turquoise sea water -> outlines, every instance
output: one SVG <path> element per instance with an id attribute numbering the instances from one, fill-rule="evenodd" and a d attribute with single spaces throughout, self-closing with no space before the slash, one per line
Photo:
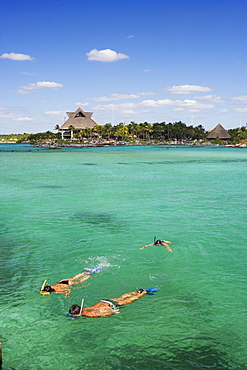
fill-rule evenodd
<path id="1" fill-rule="evenodd" d="M 0 144 L 0 203 L 1 339 L 3 347 L 3 369 L 57 369 L 61 370 L 114 369 L 247 369 L 247 336 L 246 299 L 247 250 L 246 237 L 247 149 L 215 147 L 179 147 L 169 149 L 159 146 L 119 147 L 52 150 L 38 150 L 29 146 Z M 66 317 L 69 307 L 84 298 L 86 307 L 102 299 L 113 298 L 141 287 L 156 287 L 161 290 L 152 296 L 147 295 L 120 310 L 120 314 L 104 318 L 81 318 L 77 320 Z M 82 286 L 75 287 L 67 299 L 62 295 L 40 296 L 38 292 L 45 278 L 51 286 L 61 279 L 71 277 L 82 271 L 86 267 L 102 267 L 102 272 L 94 275 Z M 173 253 L 168 253 L 164 247 L 155 246 L 140 250 L 143 245 L 153 242 L 155 236 L 159 239 L 172 240 Z"/>

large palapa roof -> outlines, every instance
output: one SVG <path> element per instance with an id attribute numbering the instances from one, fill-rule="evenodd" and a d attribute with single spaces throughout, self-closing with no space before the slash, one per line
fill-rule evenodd
<path id="1" fill-rule="evenodd" d="M 217 139 L 215 138 L 223 139 L 227 139 L 231 138 L 231 137 L 227 130 L 225 130 L 223 126 L 220 124 L 218 124 L 207 136 L 206 138 L 209 139 Z"/>
<path id="2" fill-rule="evenodd" d="M 79 108 L 74 112 L 66 112 L 69 118 L 68 118 L 60 128 L 62 130 L 68 130 L 71 125 L 75 127 L 76 130 L 81 130 L 87 128 L 93 128 L 96 124 L 96 122 L 91 118 L 93 113 L 91 112 L 85 112 L 80 108 Z"/>

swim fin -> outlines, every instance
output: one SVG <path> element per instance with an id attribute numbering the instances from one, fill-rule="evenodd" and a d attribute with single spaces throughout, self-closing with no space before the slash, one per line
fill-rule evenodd
<path id="1" fill-rule="evenodd" d="M 103 270 L 100 268 L 95 268 L 89 269 L 91 268 L 85 268 L 86 272 L 87 270 L 89 274 L 97 273 L 101 271 Z"/>
<path id="2" fill-rule="evenodd" d="M 159 291 L 159 289 L 155 288 L 150 288 L 146 289 L 147 293 L 145 294 L 154 295 L 154 293 Z"/>

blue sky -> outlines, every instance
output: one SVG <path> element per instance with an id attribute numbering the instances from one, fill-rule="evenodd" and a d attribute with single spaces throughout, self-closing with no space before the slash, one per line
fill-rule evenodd
<path id="1" fill-rule="evenodd" d="M 80 106 L 85 112 L 93 112 L 93 118 L 98 124 L 140 122 L 170 122 L 181 121 L 192 126 L 203 125 L 207 131 L 220 123 L 227 129 L 243 126 L 247 123 L 247 0 L 124 0 L 1 0 L 0 11 L 1 15 L 0 24 L 0 133 L 34 133 L 48 130 L 52 131 L 57 124 L 62 125 L 65 119 L 67 111 L 74 111 Z"/>

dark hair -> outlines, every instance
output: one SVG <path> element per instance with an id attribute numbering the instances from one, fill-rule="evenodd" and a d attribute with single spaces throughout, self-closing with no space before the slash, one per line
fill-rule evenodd
<path id="1" fill-rule="evenodd" d="M 154 244 L 157 245 L 163 244 L 162 243 L 162 241 L 160 240 L 156 240 Z"/>
<path id="2" fill-rule="evenodd" d="M 137 293 L 141 293 L 145 290 L 141 288 L 142 289 L 139 289 L 138 288 Z"/>
<path id="3" fill-rule="evenodd" d="M 47 285 L 43 288 L 44 293 L 45 292 L 49 292 L 50 293 L 55 292 L 55 288 L 54 290 L 51 286 Z"/>
<path id="4" fill-rule="evenodd" d="M 82 308 L 78 305 L 74 304 L 74 306 L 73 304 L 69 310 L 69 313 L 73 315 L 79 314 L 81 309 Z"/>

